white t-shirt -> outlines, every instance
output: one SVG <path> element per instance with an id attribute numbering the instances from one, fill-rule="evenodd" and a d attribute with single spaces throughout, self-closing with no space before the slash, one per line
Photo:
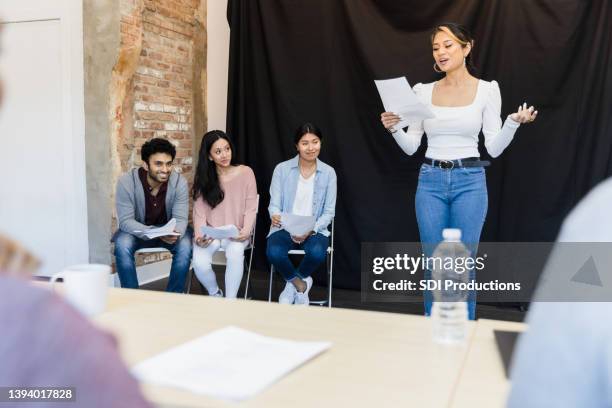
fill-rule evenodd
<path id="1" fill-rule="evenodd" d="M 423 133 L 427 133 L 428 148 L 425 157 L 441 160 L 453 160 L 470 157 L 479 157 L 478 146 L 478 138 L 481 128 L 484 135 L 486 149 L 493 158 L 499 156 L 512 140 L 519 123 L 509 118 L 502 124 L 500 116 L 501 112 L 501 97 L 499 87 L 496 81 L 488 82 L 480 79 L 474 101 L 469 105 L 457 107 L 445 107 L 432 105 L 432 96 L 434 83 L 423 84 L 419 83 L 414 86 L 413 90 L 422 102 L 430 108 L 436 117 L 410 126 L 406 132 L 399 128 L 393 135 L 396 141 L 405 152 L 410 155 L 414 154 L 421 143 Z"/>
<path id="2" fill-rule="evenodd" d="M 315 172 L 306 180 L 300 173 L 292 210 L 292 214 L 306 216 L 311 216 L 312 214 L 313 200 Z"/>

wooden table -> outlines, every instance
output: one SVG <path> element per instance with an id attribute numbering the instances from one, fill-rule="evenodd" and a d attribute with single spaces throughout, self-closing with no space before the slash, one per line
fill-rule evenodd
<path id="1" fill-rule="evenodd" d="M 256 301 L 230 300 L 194 295 L 185 295 L 139 290 L 111 289 L 107 312 L 95 319 L 98 324 L 114 333 L 119 338 L 121 354 L 130 366 L 179 344 L 232 324 L 267 336 L 306 341 L 331 341 L 332 348 L 296 370 L 257 396 L 239 404 L 232 404 L 184 391 L 156 386 L 143 385 L 145 395 L 160 406 L 193 407 L 211 406 L 298 407 L 329 406 L 370 407 L 375 406 L 406 407 L 445 407 L 455 405 L 455 400 L 469 402 L 469 396 L 479 379 L 488 378 L 499 389 L 507 388 L 500 362 L 486 328 L 479 330 L 479 324 L 468 322 L 469 339 L 463 347 L 445 347 L 431 342 L 431 320 L 419 316 L 329 308 L 301 307 Z M 503 405 L 505 395 L 490 395 L 490 407 Z M 486 354 L 478 352 L 482 347 Z"/>
<path id="2" fill-rule="evenodd" d="M 466 361 L 459 376 L 458 386 L 453 398 L 453 407 L 464 408 L 485 407 L 489 408 L 504 407 L 511 384 L 506 380 L 503 364 L 498 351 L 494 335 L 494 330 L 525 331 L 528 325 L 521 323 L 481 319 L 477 323 L 470 343 Z"/>

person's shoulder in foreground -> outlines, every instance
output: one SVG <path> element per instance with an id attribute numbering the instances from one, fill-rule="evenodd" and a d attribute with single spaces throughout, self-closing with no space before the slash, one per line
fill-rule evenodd
<path id="1" fill-rule="evenodd" d="M 149 407 L 140 390 L 137 381 L 129 374 L 118 353 L 116 341 L 112 336 L 97 329 L 74 309 L 49 290 L 36 287 L 22 279 L 0 275 L 0 325 L 2 332 L 0 339 L 0 386 L 31 387 L 74 387 L 76 402 L 48 403 L 54 407 Z"/>
<path id="2" fill-rule="evenodd" d="M 612 177 L 603 181 L 593 188 L 587 195 L 570 213 L 564 222 L 559 235 L 558 241 L 563 242 L 612 242 Z"/>
<path id="3" fill-rule="evenodd" d="M 527 320 L 530 328 L 521 336 L 513 360 L 511 377 L 512 387 L 508 402 L 509 407 L 523 408 L 548 406 L 553 407 L 607 407 L 612 405 L 612 327 L 609 323 L 609 318 L 612 314 L 612 302 L 533 302 Z M 612 242 L 612 213 L 609 206 L 612 201 L 612 178 L 599 184 L 584 198 L 568 216 L 562 226 L 558 241 L 563 242 Z"/>

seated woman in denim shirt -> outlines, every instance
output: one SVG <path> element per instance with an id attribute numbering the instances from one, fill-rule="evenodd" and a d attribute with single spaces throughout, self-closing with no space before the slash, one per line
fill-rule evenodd
<path id="1" fill-rule="evenodd" d="M 268 261 L 283 275 L 287 283 L 279 298 L 279 303 L 290 304 L 309 305 L 308 295 L 313 283 L 311 275 L 326 258 L 330 233 L 328 228 L 335 214 L 337 179 L 334 169 L 318 159 L 321 147 L 322 135 L 319 129 L 311 123 L 306 123 L 297 128 L 294 141 L 299 155 L 277 165 L 274 171 L 270 188 L 271 201 L 268 209 L 272 222 L 271 229 L 268 235 L 267 252 Z M 282 228 L 281 213 L 289 213 L 306 216 L 316 216 L 316 222 L 313 230 L 302 236 L 292 236 Z M 306 254 L 297 268 L 293 265 L 287 253 L 293 249 L 303 249 Z"/>

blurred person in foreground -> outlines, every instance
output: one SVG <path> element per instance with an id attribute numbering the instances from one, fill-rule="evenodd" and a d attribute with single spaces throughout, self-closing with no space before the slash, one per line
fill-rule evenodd
<path id="1" fill-rule="evenodd" d="M 612 325 L 608 322 L 612 312 L 612 302 L 548 302 L 542 301 L 532 303 L 527 319 L 529 326 L 526 332 L 520 337 L 511 368 L 511 379 L 512 387 L 508 401 L 508 407 L 526 408 L 535 407 L 612 407 Z M 596 186 L 577 206 L 564 221 L 557 241 L 561 243 L 593 243 L 593 248 L 602 242 L 612 242 L 612 213 L 609 206 L 612 201 L 612 177 Z M 548 284 L 558 284 L 563 275 L 560 270 L 547 271 L 551 274 L 539 280 L 538 292 L 543 292 Z M 600 267 L 601 279 L 604 285 L 609 278 L 609 270 Z M 593 288 L 593 293 L 601 293 L 601 287 Z M 553 251 L 549 264 L 555 255 Z M 565 293 L 559 291 L 559 298 Z M 566 287 L 558 286 L 562 291 Z"/>
<path id="2" fill-rule="evenodd" d="M 136 381 L 130 374 L 119 356 L 115 339 L 110 335 L 97 329 L 74 309 L 51 291 L 31 285 L 27 280 L 39 265 L 38 260 L 20 245 L 6 237 L 0 236 L 0 387 L 13 387 L 18 390 L 27 387 L 74 387 L 75 400 L 62 402 L 18 402 L 20 407 L 111 407 L 128 407 L 132 408 L 151 407 L 143 397 Z M 2 103 L 2 83 L 0 77 L 0 107 Z M 12 402 L 0 402 L 0 406 L 13 406 Z"/>

